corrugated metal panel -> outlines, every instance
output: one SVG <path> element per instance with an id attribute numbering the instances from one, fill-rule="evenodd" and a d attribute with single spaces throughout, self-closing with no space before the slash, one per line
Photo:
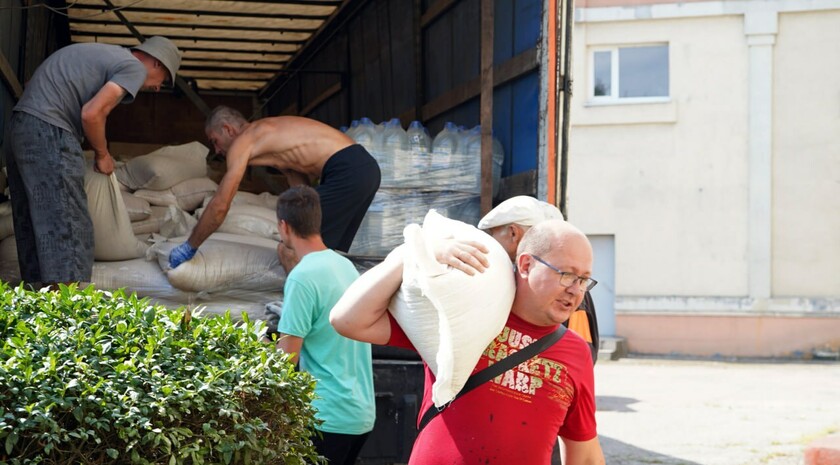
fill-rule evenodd
<path id="1" fill-rule="evenodd" d="M 518 54 L 537 45 L 541 36 L 543 12 L 543 0 L 516 0 L 514 13 L 512 18 L 514 22 L 513 50 L 514 54 Z"/>
<path id="2" fill-rule="evenodd" d="M 275 77 L 265 73 L 281 71 L 286 63 L 314 36 L 343 4 L 338 0 L 281 1 L 247 0 L 230 1 L 222 0 L 79 0 L 70 3 L 66 9 L 72 42 L 99 42 L 130 46 L 139 43 L 130 29 L 131 25 L 145 37 L 160 35 L 170 38 L 184 53 L 180 76 L 193 82 L 198 90 L 257 92 Z M 56 14 L 66 14 L 54 8 Z"/>
<path id="3" fill-rule="evenodd" d="M 314 72 L 329 63 L 336 69 L 346 70 L 342 89 L 310 110 L 308 114 L 337 127 L 366 115 L 376 122 L 401 115 L 405 127 L 416 113 L 438 99 L 456 102 L 449 105 L 442 103 L 423 122 L 434 135 L 448 120 L 469 128 L 479 123 L 478 87 L 464 88 L 475 84 L 480 74 L 480 0 L 424 2 L 422 14 L 445 5 L 443 13 L 429 20 L 422 31 L 422 101 L 417 103 L 416 80 L 417 68 L 413 54 L 413 0 L 370 0 L 336 32 L 330 43 L 309 59 L 303 68 L 313 72 L 305 77 L 295 76 L 278 92 L 272 91 L 269 110 L 271 114 L 296 104 L 299 111 L 333 85 L 338 78 L 329 79 Z M 494 132 L 503 144 L 506 154 L 504 175 L 537 169 L 539 130 L 539 70 L 535 69 L 513 81 L 498 85 L 494 93 Z M 535 50 L 541 37 L 543 3 L 539 0 L 496 0 L 494 58 L 497 65 L 513 60 L 524 52 Z M 296 89 L 304 81 L 302 90 Z"/>
<path id="4" fill-rule="evenodd" d="M 511 152 L 509 170 L 508 174 L 516 174 L 537 168 L 538 140 L 539 114 L 539 77 L 537 71 L 527 75 L 508 85 L 512 88 L 511 96 L 512 102 L 512 118 L 510 122 L 512 129 L 513 139 L 511 143 L 511 149 L 506 149 L 506 153 Z"/>

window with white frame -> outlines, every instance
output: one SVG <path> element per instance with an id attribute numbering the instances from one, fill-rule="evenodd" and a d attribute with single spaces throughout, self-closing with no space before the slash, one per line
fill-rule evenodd
<path id="1" fill-rule="evenodd" d="M 658 100 L 669 97 L 669 49 L 667 44 L 613 47 L 608 48 L 602 47 L 592 49 L 589 96 L 591 100 L 600 102 L 626 100 Z"/>

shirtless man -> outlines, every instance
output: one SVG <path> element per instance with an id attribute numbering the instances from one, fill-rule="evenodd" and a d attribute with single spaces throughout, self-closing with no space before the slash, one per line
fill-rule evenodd
<path id="1" fill-rule="evenodd" d="M 362 220 L 380 184 L 381 174 L 375 159 L 362 147 L 340 131 L 315 120 L 294 116 L 269 117 L 249 123 L 241 113 L 229 107 L 219 106 L 212 111 L 205 124 L 205 132 L 215 151 L 225 156 L 227 169 L 214 196 L 210 201 L 188 240 L 170 251 L 169 262 L 172 269 L 193 257 L 199 247 L 223 222 L 248 165 L 273 167 L 285 173 L 291 185 L 309 184 L 319 177 L 320 183 L 316 189 L 320 197 L 322 216 L 321 235 L 328 248 L 345 252 L 349 249 Z M 295 257 L 286 257 L 285 267 L 288 273 L 296 262 Z"/>

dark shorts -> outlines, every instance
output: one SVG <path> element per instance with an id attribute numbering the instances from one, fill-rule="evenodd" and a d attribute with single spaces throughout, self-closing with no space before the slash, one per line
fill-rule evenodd
<path id="1" fill-rule="evenodd" d="M 354 465 L 359 454 L 370 432 L 359 435 L 332 433 L 317 431 L 311 438 L 319 455 L 323 456 L 328 459 L 328 465 Z"/>
<path id="2" fill-rule="evenodd" d="M 348 252 L 358 229 L 380 185 L 381 174 L 377 161 L 360 145 L 356 144 L 345 148 L 335 153 L 324 166 L 320 179 L 320 184 L 316 189 L 319 193 L 322 212 L 321 234 L 326 246 L 331 249 Z"/>
<path id="3" fill-rule="evenodd" d="M 48 283 L 90 281 L 94 255 L 93 227 L 88 211 L 87 197 L 84 188 L 85 163 L 80 144 L 73 134 L 23 112 L 14 112 L 11 121 L 11 149 L 7 159 L 8 180 L 11 197 L 15 234 L 22 280 L 27 283 Z"/>

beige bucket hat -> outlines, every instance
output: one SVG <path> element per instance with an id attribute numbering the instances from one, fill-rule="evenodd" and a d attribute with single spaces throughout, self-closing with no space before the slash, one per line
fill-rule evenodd
<path id="1" fill-rule="evenodd" d="M 170 83 L 174 86 L 174 81 L 181 62 L 181 55 L 179 50 L 175 44 L 170 40 L 161 36 L 154 36 L 145 40 L 142 44 L 132 47 L 133 50 L 138 50 L 146 53 L 161 62 L 166 68 L 170 75 Z"/>

